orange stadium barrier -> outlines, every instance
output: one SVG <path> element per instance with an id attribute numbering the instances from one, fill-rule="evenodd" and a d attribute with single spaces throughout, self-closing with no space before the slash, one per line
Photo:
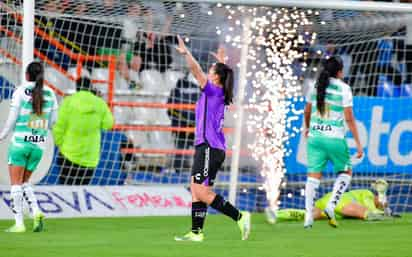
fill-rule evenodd
<path id="1" fill-rule="evenodd" d="M 142 154 L 155 154 L 174 155 L 176 154 L 181 155 L 194 155 L 194 150 L 192 149 L 153 149 L 133 148 L 125 148 L 121 149 L 121 152 L 125 154 L 137 154 L 135 153 Z M 247 151 L 240 150 L 240 155 L 243 156 L 248 156 L 251 154 Z M 233 152 L 232 150 L 227 150 L 225 155 L 232 156 Z"/>

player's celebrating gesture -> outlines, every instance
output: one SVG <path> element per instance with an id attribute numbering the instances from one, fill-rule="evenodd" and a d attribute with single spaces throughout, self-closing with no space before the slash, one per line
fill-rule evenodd
<path id="1" fill-rule="evenodd" d="M 198 82 L 202 91 L 202 93 L 196 105 L 196 115 L 195 150 L 194 163 L 192 169 L 191 191 L 192 197 L 192 231 L 183 236 L 174 238 L 178 241 L 203 241 L 203 226 L 207 211 L 208 205 L 228 216 L 238 223 L 242 236 L 242 240 L 247 239 L 250 231 L 250 213 L 246 212 L 241 212 L 221 196 L 215 193 L 211 190 L 218 171 L 223 163 L 225 158 L 225 152 L 226 148 L 225 139 L 222 128 L 224 119 L 224 115 L 225 105 L 229 105 L 232 101 L 233 95 L 233 70 L 224 63 L 224 52 L 221 48 L 215 56 L 219 61 L 209 69 L 208 76 L 203 72 L 200 66 L 186 47 L 182 39 L 178 36 L 179 44 L 177 51 L 185 56 L 188 65 L 190 70 Z"/>

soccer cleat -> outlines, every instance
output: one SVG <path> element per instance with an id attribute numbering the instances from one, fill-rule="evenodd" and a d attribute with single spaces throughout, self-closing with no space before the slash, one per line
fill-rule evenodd
<path id="1" fill-rule="evenodd" d="M 249 236 L 251 228 L 251 216 L 250 212 L 244 211 L 240 213 L 242 214 L 241 219 L 237 221 L 237 223 L 241 232 L 241 239 L 243 240 L 247 240 Z"/>
<path id="2" fill-rule="evenodd" d="M 45 217 L 43 213 L 41 211 L 34 216 L 33 223 L 33 232 L 40 232 L 44 230 L 44 219 Z"/>
<path id="3" fill-rule="evenodd" d="M 13 225 L 13 226 L 5 230 L 5 232 L 12 233 L 22 233 L 26 232 L 26 229 L 24 225 L 19 226 L 15 225 Z"/>
<path id="4" fill-rule="evenodd" d="M 266 207 L 264 211 L 265 211 L 266 219 L 269 224 L 275 224 L 276 222 L 277 216 L 276 218 L 276 213 L 273 211 L 268 207 Z"/>
<path id="5" fill-rule="evenodd" d="M 332 215 L 326 208 L 324 211 L 325 216 L 328 218 L 328 223 L 331 227 L 336 228 L 338 227 L 338 223 L 333 213 Z"/>
<path id="6" fill-rule="evenodd" d="M 306 225 L 305 223 L 304 228 L 306 230 L 312 229 L 313 225 L 314 224 L 308 224 Z"/>
<path id="7" fill-rule="evenodd" d="M 197 234 L 191 231 L 191 232 L 188 233 L 182 236 L 176 236 L 174 237 L 175 241 L 185 241 L 202 242 L 204 240 L 204 236 L 202 232 L 197 233 Z"/>

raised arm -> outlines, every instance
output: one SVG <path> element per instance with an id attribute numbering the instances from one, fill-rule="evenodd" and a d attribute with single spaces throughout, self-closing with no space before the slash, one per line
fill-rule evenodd
<path id="1" fill-rule="evenodd" d="M 180 54 L 184 55 L 187 63 L 189 67 L 190 71 L 198 82 L 200 87 L 203 89 L 207 82 L 207 78 L 206 74 L 202 71 L 201 67 L 197 61 L 194 58 L 190 52 L 185 45 L 184 41 L 182 40 L 180 36 L 177 36 L 178 42 L 178 47 L 176 47 L 176 49 Z"/>
<path id="2" fill-rule="evenodd" d="M 227 57 L 225 52 L 225 48 L 221 45 L 219 45 L 219 48 L 218 48 L 216 53 L 212 52 L 209 53 L 213 56 L 214 56 L 214 57 L 217 61 L 221 63 L 226 64 Z"/>

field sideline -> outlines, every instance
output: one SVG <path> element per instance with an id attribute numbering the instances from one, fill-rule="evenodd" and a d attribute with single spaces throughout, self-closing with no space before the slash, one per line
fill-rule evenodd
<path id="1" fill-rule="evenodd" d="M 241 241 L 239 232 L 234 222 L 221 215 L 209 215 L 206 220 L 205 241 L 201 243 L 177 242 L 173 241 L 173 236 L 187 232 L 190 224 L 190 217 L 152 217 L 130 218 L 48 219 L 45 233 L 34 233 L 30 231 L 23 234 L 16 234 L 0 233 L 0 257 L 129 257 L 134 256 L 151 257 L 184 257 L 188 256 L 205 257 L 259 257 L 274 256 L 285 257 L 289 256 L 298 257 L 412 257 L 412 215 L 405 215 L 400 219 L 378 222 L 365 222 L 353 220 L 345 220 L 340 222 L 341 226 L 337 229 L 329 228 L 325 221 L 316 222 L 314 228 L 308 231 L 303 230 L 301 223 L 280 223 L 276 225 L 267 225 L 262 214 L 253 214 L 253 230 L 249 241 Z M 11 221 L 1 220 L 0 227 L 2 231 L 10 225 Z M 26 220 L 27 229 L 31 228 L 31 221 Z"/>

